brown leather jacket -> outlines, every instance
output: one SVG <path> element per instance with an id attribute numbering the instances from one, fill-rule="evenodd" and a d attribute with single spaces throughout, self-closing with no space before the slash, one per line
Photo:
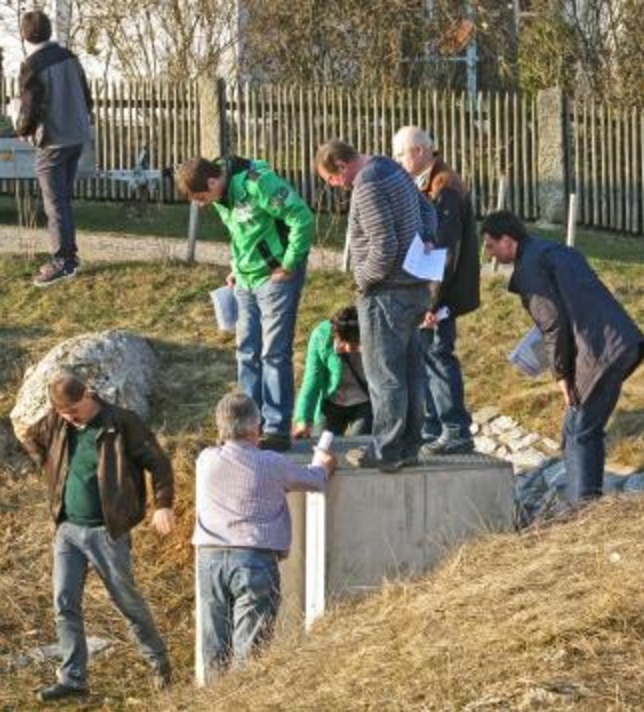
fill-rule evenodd
<path id="1" fill-rule="evenodd" d="M 476 310 L 480 303 L 480 273 L 479 252 L 474 211 L 467 189 L 458 175 L 452 171 L 440 156 L 436 156 L 431 169 L 419 188 L 435 205 L 438 215 L 438 231 L 433 241 L 437 247 L 446 248 L 448 253 L 444 278 L 442 282 L 434 282 L 430 284 L 431 303 L 430 310 L 435 312 L 444 306 L 449 307 L 451 316 L 456 317 Z"/>
<path id="2" fill-rule="evenodd" d="M 98 473 L 99 488 L 106 527 L 111 537 L 115 539 L 130 530 L 144 518 L 146 501 L 145 469 L 151 473 L 155 508 L 172 508 L 174 494 L 173 473 L 170 461 L 151 432 L 136 413 L 102 402 L 103 427 L 97 438 L 98 450 Z M 29 429 L 23 444 L 32 458 L 45 472 L 48 482 L 50 508 L 53 519 L 58 523 L 62 513 L 64 489 L 69 470 L 68 433 L 71 426 L 53 410 Z"/>

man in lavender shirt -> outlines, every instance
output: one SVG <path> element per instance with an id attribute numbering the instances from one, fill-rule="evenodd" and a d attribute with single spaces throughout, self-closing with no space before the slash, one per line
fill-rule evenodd
<path id="1" fill-rule="evenodd" d="M 232 663 L 242 663 L 256 648 L 270 639 L 280 602 L 279 560 L 287 556 L 291 543 L 291 522 L 286 496 L 289 491 L 323 491 L 335 468 L 335 457 L 330 453 L 316 450 L 311 465 L 301 466 L 273 451 L 259 449 L 260 414 L 253 400 L 243 393 L 231 393 L 222 398 L 216 408 L 216 423 L 223 446 L 204 449 L 199 455 L 196 466 L 196 521 L 193 543 L 197 549 L 198 627 L 199 655 L 205 669 L 204 682 L 208 682 Z"/>

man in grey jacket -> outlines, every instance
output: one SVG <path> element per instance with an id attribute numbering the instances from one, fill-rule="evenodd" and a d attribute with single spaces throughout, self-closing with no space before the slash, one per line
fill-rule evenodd
<path id="1" fill-rule="evenodd" d="M 551 369 L 562 393 L 566 408 L 563 430 L 563 449 L 568 481 L 567 498 L 571 506 L 602 494 L 605 457 L 605 426 L 618 401 L 623 381 L 633 372 L 644 356 L 644 337 L 636 324 L 603 284 L 578 251 L 551 241 L 530 237 L 521 221 L 509 211 L 498 211 L 487 216 L 480 227 L 487 251 L 501 263 L 514 263 L 515 267 L 509 286 L 511 292 L 518 294 L 542 334 Z"/>
<path id="2" fill-rule="evenodd" d="M 18 136 L 32 140 L 36 147 L 35 171 L 42 193 L 51 241 L 52 261 L 41 268 L 34 280 L 35 286 L 44 287 L 75 276 L 78 266 L 72 199 L 73 185 L 84 143 L 90 139 L 89 114 L 92 108 L 92 100 L 82 67 L 73 53 L 50 40 L 52 33 L 51 21 L 44 12 L 37 10 L 23 14 L 20 29 L 27 44 L 29 56 L 22 64 L 19 77 L 21 105 L 16 128 Z"/>
<path id="3" fill-rule="evenodd" d="M 417 235 L 423 240 L 430 240 L 436 232 L 437 221 L 435 209 L 418 190 L 408 173 L 388 157 L 360 154 L 351 146 L 339 140 L 332 140 L 318 148 L 316 162 L 319 175 L 330 186 L 352 189 L 348 234 L 354 278 L 359 291 L 357 305 L 364 365 L 373 409 L 373 440 L 364 451 L 351 452 L 347 457 L 351 464 L 361 467 L 376 467 L 385 472 L 393 472 L 417 462 L 423 417 L 422 372 L 418 328 L 429 306 L 428 283 L 404 270 L 403 264 L 411 243 Z"/>

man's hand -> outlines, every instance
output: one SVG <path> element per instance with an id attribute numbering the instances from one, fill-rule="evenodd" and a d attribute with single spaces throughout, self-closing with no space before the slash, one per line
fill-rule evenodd
<path id="1" fill-rule="evenodd" d="M 271 276 L 271 281 L 276 282 L 285 282 L 290 280 L 293 276 L 293 272 L 287 270 L 282 267 L 277 267 L 272 271 Z"/>
<path id="2" fill-rule="evenodd" d="M 160 535 L 166 535 L 170 533 L 175 523 L 173 511 L 169 508 L 156 509 L 153 515 L 152 521 L 152 525 Z"/>
<path id="3" fill-rule="evenodd" d="M 326 471 L 326 476 L 329 480 L 334 473 L 337 465 L 337 460 L 334 454 L 328 451 L 316 450 L 315 449 L 312 464 L 316 466 L 322 466 Z"/>
<path id="4" fill-rule="evenodd" d="M 567 408 L 571 408 L 577 406 L 578 404 L 577 398 L 574 391 L 574 387 L 570 385 L 566 379 L 562 379 L 556 382 L 563 395 L 565 404 Z"/>
<path id="5" fill-rule="evenodd" d="M 308 424 L 304 423 L 294 423 L 292 430 L 292 437 L 295 439 L 307 439 L 311 437 L 312 433 L 312 426 Z"/>
<path id="6" fill-rule="evenodd" d="M 236 280 L 235 276 L 233 272 L 230 272 L 226 277 L 225 283 L 229 288 L 233 288 L 236 284 Z"/>
<path id="7" fill-rule="evenodd" d="M 427 311 L 423 320 L 421 323 L 419 328 L 426 329 L 431 328 L 433 329 L 437 327 L 439 322 L 437 314 L 431 311 Z"/>

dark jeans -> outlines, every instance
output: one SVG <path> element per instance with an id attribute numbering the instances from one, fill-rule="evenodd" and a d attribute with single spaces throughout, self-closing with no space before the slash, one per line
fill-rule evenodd
<path id="1" fill-rule="evenodd" d="M 373 439 L 367 455 L 384 462 L 393 462 L 416 455 L 420 446 L 423 415 L 422 380 L 422 367 L 419 342 L 419 324 L 428 307 L 429 295 L 425 285 L 419 287 L 390 289 L 371 295 L 361 295 L 357 302 L 361 339 L 363 364 L 369 388 L 373 412 Z"/>
<path id="2" fill-rule="evenodd" d="M 60 682 L 77 687 L 86 687 L 87 663 L 88 655 L 82 609 L 82 601 L 88 566 L 92 565 L 104 584 L 113 602 L 126 619 L 131 635 L 151 667 L 157 670 L 167 661 L 167 653 L 148 606 L 136 587 L 132 572 L 131 557 L 131 540 L 128 533 L 115 540 L 111 538 L 104 527 L 87 527 L 65 522 L 58 526 L 54 543 L 54 565 L 53 576 L 56 625 L 63 658 L 59 672 Z"/>
<path id="3" fill-rule="evenodd" d="M 254 289 L 235 288 L 239 314 L 236 328 L 237 348 L 238 382 L 243 391 L 255 401 L 261 413 L 264 433 L 290 433 L 294 395 L 294 381 L 292 355 L 297 312 L 306 272 L 305 267 L 299 267 L 290 280 L 283 282 L 269 281 Z"/>
<path id="4" fill-rule="evenodd" d="M 571 506 L 584 500 L 596 498 L 602 495 L 605 460 L 605 427 L 618 401 L 625 374 L 637 357 L 636 352 L 627 354 L 609 369 L 597 383 L 583 405 L 568 408 L 564 419 L 563 430 L 563 453 L 567 477 L 566 497 Z"/>
<path id="5" fill-rule="evenodd" d="M 197 577 L 198 651 L 205 669 L 205 682 L 209 682 L 232 663 L 242 664 L 256 648 L 270 639 L 280 603 L 280 578 L 277 553 L 246 548 L 235 549 L 231 548 L 199 547 L 197 551 Z"/>
<path id="6" fill-rule="evenodd" d="M 51 245 L 52 258 L 68 262 L 76 260 L 77 248 L 75 237 L 75 226 L 72 205 L 73 186 L 83 146 L 80 144 L 68 146 L 39 148 L 36 152 L 35 165 L 35 172 L 42 193 L 45 212 L 47 216 Z"/>
<path id="7" fill-rule="evenodd" d="M 428 439 L 442 437 L 446 440 L 471 439 L 471 417 L 465 406 L 463 380 L 460 363 L 455 353 L 456 329 L 456 320 L 448 317 L 440 321 L 436 329 L 420 329 L 420 337 L 425 373 L 425 419 L 423 429 L 423 438 Z"/>
<path id="8" fill-rule="evenodd" d="M 328 430 L 337 436 L 357 436 L 370 434 L 372 429 L 373 415 L 370 401 L 349 406 L 342 406 L 328 400 L 323 402 L 322 409 L 322 416 L 316 425 L 318 431 Z"/>

